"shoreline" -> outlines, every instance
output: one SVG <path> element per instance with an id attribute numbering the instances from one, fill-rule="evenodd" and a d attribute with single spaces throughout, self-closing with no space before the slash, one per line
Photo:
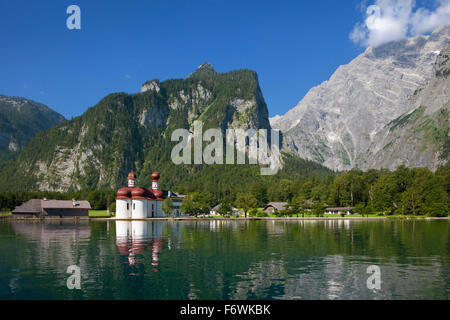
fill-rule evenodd
<path id="1" fill-rule="evenodd" d="M 448 220 L 450 217 L 252 217 L 244 218 L 242 217 L 236 218 L 218 217 L 220 218 L 204 217 L 206 218 L 198 217 L 167 217 L 155 218 L 127 219 L 111 217 L 62 217 L 64 218 L 57 217 L 53 218 L 53 217 L 38 218 L 34 217 L 30 218 L 14 217 L 11 215 L 6 216 L 0 216 L 0 221 L 34 221 L 32 222 L 41 221 L 109 221 L 184 221 L 318 221 L 343 220 L 352 221 L 366 221 L 370 220 L 374 221 L 381 220 Z"/>
<path id="2" fill-rule="evenodd" d="M 393 217 L 284 217 L 260 217 L 238 218 L 205 218 L 180 217 L 178 218 L 154 218 L 132 219 L 110 218 L 89 218 L 90 220 L 115 221 L 183 221 L 302 221 L 315 220 L 319 221 L 338 220 L 352 220 L 356 221 L 365 220 L 386 220 L 390 219 L 407 220 L 448 220 L 450 217 L 423 217 L 411 218 L 407 217 L 403 218 Z"/>

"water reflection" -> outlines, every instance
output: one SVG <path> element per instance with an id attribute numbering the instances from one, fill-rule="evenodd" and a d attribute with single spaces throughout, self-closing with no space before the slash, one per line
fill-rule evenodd
<path id="1" fill-rule="evenodd" d="M 116 221 L 116 243 L 120 256 L 127 256 L 129 266 L 134 267 L 135 265 L 144 261 L 141 255 L 147 250 L 151 252 L 152 260 L 151 264 L 154 267 L 153 272 L 159 272 L 159 254 L 163 249 L 163 233 L 162 229 L 163 225 L 161 222 L 145 221 Z"/>
<path id="2" fill-rule="evenodd" d="M 13 230 L 18 234 L 26 236 L 27 238 L 48 243 L 56 240 L 60 243 L 69 243 L 78 238 L 88 238 L 90 235 L 89 222 L 84 220 L 78 221 L 54 221 L 38 222 L 18 221 L 12 224 Z"/>
<path id="3" fill-rule="evenodd" d="M 253 221 L 206 220 L 175 222 L 163 221 L 150 221 L 30 222 L 14 222 L 0 223 L 0 299 L 239 299 L 448 299 L 450 290 L 449 225 L 447 221 L 359 221 L 339 220 L 317 221 Z M 67 290 L 67 265 L 79 265 L 82 271 L 82 291 Z M 366 287 L 367 269 L 371 265 L 378 265 L 381 270 L 382 290 L 372 291 Z"/>
<path id="4" fill-rule="evenodd" d="M 37 263 L 42 266 L 53 264 L 55 262 L 54 268 L 58 270 L 65 270 L 68 265 L 76 264 L 84 266 L 84 260 L 79 258 L 74 251 L 74 247 L 78 244 L 88 241 L 91 235 L 91 230 L 87 221 L 48 221 L 44 222 L 16 222 L 11 226 L 15 233 L 25 238 L 28 242 L 36 245 L 39 251 L 30 250 L 28 254 L 22 254 L 22 259 L 30 265 L 34 265 Z M 56 260 L 54 256 L 55 252 L 59 253 Z"/>

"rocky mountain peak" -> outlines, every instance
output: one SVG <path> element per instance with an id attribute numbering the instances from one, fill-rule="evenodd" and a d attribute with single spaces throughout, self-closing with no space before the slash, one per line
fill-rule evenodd
<path id="1" fill-rule="evenodd" d="M 284 134 L 284 146 L 293 150 L 301 157 L 318 162 L 334 170 L 347 170 L 358 166 L 365 157 L 381 131 L 386 125 L 414 108 L 410 98 L 418 88 L 426 84 L 435 73 L 434 66 L 441 51 L 447 47 L 450 41 L 450 27 L 440 27 L 429 36 L 420 36 L 388 43 L 375 48 L 369 48 L 348 64 L 339 67 L 329 80 L 311 89 L 298 105 L 282 116 L 275 117 L 270 119 L 273 128 L 281 129 Z"/>
<path id="2" fill-rule="evenodd" d="M 209 62 L 205 62 L 201 64 L 197 67 L 197 71 L 211 71 L 215 72 L 214 68 L 213 68 L 212 64 L 209 63 Z"/>
<path id="3" fill-rule="evenodd" d="M 188 78 L 192 78 L 193 77 L 201 79 L 203 78 L 207 78 L 213 76 L 217 74 L 213 67 L 210 63 L 206 62 L 204 62 L 197 67 L 196 71 L 188 75 Z"/>
<path id="4" fill-rule="evenodd" d="M 141 87 L 141 91 L 140 91 L 141 93 L 151 90 L 149 91 L 154 91 L 158 93 L 159 93 L 160 89 L 160 83 L 158 79 L 156 79 L 154 80 L 148 81 L 144 83 Z"/>

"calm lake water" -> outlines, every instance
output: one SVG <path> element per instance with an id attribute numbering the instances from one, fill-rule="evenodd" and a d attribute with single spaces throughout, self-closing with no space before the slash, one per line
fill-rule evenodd
<path id="1" fill-rule="evenodd" d="M 446 220 L 430 221 L 408 221 L 396 220 L 366 221 L 219 221 L 161 221 L 143 222 L 87 221 L 75 223 L 70 221 L 45 222 L 0 222 L 0 299 L 446 299 L 450 298 L 449 224 Z M 78 265 L 81 271 L 81 290 L 68 290 L 66 283 L 69 276 L 66 269 L 71 265 Z M 367 289 L 367 268 L 371 265 L 380 266 L 381 290 Z"/>

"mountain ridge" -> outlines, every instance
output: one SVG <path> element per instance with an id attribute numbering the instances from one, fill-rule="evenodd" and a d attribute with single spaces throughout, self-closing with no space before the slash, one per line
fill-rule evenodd
<path id="1" fill-rule="evenodd" d="M 440 52 L 433 69 L 434 73 L 427 83 L 417 89 L 410 100 L 413 105 L 413 109 L 387 124 L 385 128 L 378 133 L 377 143 L 371 147 L 366 159 L 359 164 L 362 169 L 375 168 L 386 168 L 393 169 L 402 164 L 413 167 L 427 167 L 434 170 L 448 162 L 450 142 L 449 135 L 450 91 L 450 44 Z"/>
<path id="2" fill-rule="evenodd" d="M 260 88 L 256 72 L 246 69 L 221 73 L 212 72 L 209 68 L 201 68 L 184 79 L 170 79 L 163 81 L 156 79 L 144 82 L 139 93 L 113 93 L 106 96 L 80 116 L 37 134 L 21 153 L 14 162 L 8 162 L 0 172 L 0 190 L 72 191 L 90 189 L 113 189 L 124 185 L 128 172 L 132 169 L 139 173 L 138 182 L 145 186 L 151 182 L 151 175 L 154 170 L 161 171 L 161 183 L 169 187 L 180 185 L 185 181 L 192 181 L 192 174 L 201 177 L 202 187 L 213 189 L 218 186 L 242 187 L 242 180 L 257 179 L 259 172 L 259 166 L 244 165 L 234 166 L 181 165 L 177 166 L 172 163 L 170 153 L 176 143 L 170 141 L 172 130 L 181 128 L 191 130 L 195 120 L 203 120 L 203 130 L 210 128 L 270 129 L 267 106 Z M 286 161 L 294 166 L 300 166 L 299 172 L 326 172 L 325 168 L 316 164 L 286 156 Z M 228 179 L 232 174 L 242 178 L 239 182 Z M 213 179 L 217 176 L 217 181 L 204 181 Z M 206 171 L 211 177 L 205 178 Z"/>
<path id="3" fill-rule="evenodd" d="M 283 115 L 270 118 L 271 126 L 282 131 L 284 135 L 283 146 L 295 152 L 302 158 L 318 162 L 333 170 L 346 170 L 357 168 L 366 155 L 378 133 L 390 122 L 414 108 L 408 98 L 432 77 L 433 67 L 439 52 L 445 48 L 450 40 L 450 26 L 437 28 L 431 35 L 411 38 L 385 44 L 375 48 L 370 47 L 348 64 L 338 67 L 329 80 L 311 89 L 297 105 Z"/>
<path id="4" fill-rule="evenodd" d="M 24 148 L 34 135 L 41 131 L 45 130 L 52 126 L 62 123 L 66 120 L 63 116 L 45 105 L 32 100 L 21 97 L 0 95 L 0 162 L 13 158 Z"/>

